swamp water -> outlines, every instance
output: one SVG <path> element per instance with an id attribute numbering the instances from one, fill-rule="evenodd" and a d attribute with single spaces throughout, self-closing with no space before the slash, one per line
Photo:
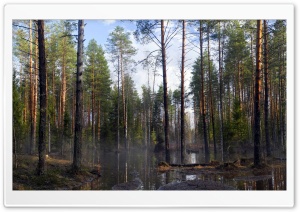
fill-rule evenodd
<path id="1" fill-rule="evenodd" d="M 156 190 L 161 186 L 165 185 L 172 182 L 176 182 L 199 179 L 202 180 L 209 180 L 219 182 L 233 187 L 237 190 L 286 190 L 286 166 L 276 166 L 270 170 L 267 174 L 259 177 L 252 176 L 241 176 L 229 177 L 219 172 L 213 173 L 209 173 L 203 172 L 195 174 L 184 173 L 179 170 L 174 170 L 162 173 L 157 171 L 157 165 L 160 161 L 164 161 L 164 154 L 159 154 L 144 150 L 129 150 L 131 151 L 118 153 L 114 152 L 106 152 L 102 151 L 98 154 L 90 155 L 86 162 L 92 165 L 101 164 L 100 172 L 102 176 L 80 187 L 81 190 L 111 190 L 114 185 L 132 181 L 137 177 L 142 181 L 141 190 Z M 204 163 L 205 159 L 202 153 L 194 153 L 186 154 L 186 159 L 188 164 L 197 163 Z M 181 153 L 177 152 L 171 152 L 171 163 L 179 163 L 177 159 Z M 284 164 L 286 161 L 282 161 Z"/>

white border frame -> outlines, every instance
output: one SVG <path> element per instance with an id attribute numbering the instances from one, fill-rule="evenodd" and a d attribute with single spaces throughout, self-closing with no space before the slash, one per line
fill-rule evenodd
<path id="1" fill-rule="evenodd" d="M 294 203 L 294 6 L 290 4 L 204 4 L 191 3 L 163 4 L 158 3 L 152 4 L 107 4 L 7 4 L 4 8 L 4 90 L 4 147 L 4 206 L 9 207 L 201 207 L 293 207 Z M 287 25 L 287 191 L 282 191 L 16 191 L 12 190 L 12 141 L 12 121 L 12 23 L 13 19 L 223 19 L 287 19 Z"/>

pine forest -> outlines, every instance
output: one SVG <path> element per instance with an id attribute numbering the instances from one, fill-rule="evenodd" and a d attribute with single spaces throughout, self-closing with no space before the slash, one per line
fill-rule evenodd
<path id="1" fill-rule="evenodd" d="M 286 89 L 287 85 L 286 72 L 286 32 L 287 22 L 283 20 L 13 20 L 13 97 L 13 190 L 209 190 L 286 190 L 286 125 Z"/>

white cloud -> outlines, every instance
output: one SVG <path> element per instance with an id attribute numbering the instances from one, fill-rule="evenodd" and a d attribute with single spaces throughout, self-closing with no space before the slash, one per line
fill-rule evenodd
<path id="1" fill-rule="evenodd" d="M 101 20 L 100 22 L 104 23 L 106 25 L 110 25 L 115 23 L 117 21 L 115 20 Z"/>
<path id="2" fill-rule="evenodd" d="M 167 50 L 167 76 L 168 90 L 174 90 L 179 88 L 181 83 L 180 78 L 180 65 L 181 61 L 182 35 L 180 31 L 172 40 L 170 43 L 170 47 Z M 188 50 L 193 46 L 188 45 L 186 50 L 185 75 L 185 93 L 188 93 L 192 75 L 192 66 L 194 62 L 199 56 L 199 50 L 195 46 L 193 51 Z M 130 39 L 134 48 L 138 49 L 137 54 L 132 58 L 136 61 L 140 61 L 146 57 L 149 52 L 153 51 L 158 49 L 158 46 L 152 42 L 146 45 L 143 45 L 137 42 L 132 34 L 133 30 L 128 30 L 124 25 L 125 31 L 132 33 L 131 34 Z M 130 74 L 132 78 L 135 83 L 135 87 L 141 97 L 142 94 L 142 85 L 148 85 L 148 71 L 143 69 L 142 65 L 138 65 L 135 72 Z M 154 89 L 156 92 L 160 84 L 161 86 L 163 81 L 162 72 L 162 67 L 157 68 L 157 72 L 158 76 L 155 77 L 155 84 Z M 213 55 L 213 49 L 217 49 L 216 41 L 211 40 L 211 58 L 216 64 L 216 59 L 217 55 Z M 118 81 L 117 80 L 117 74 L 113 66 L 110 62 L 109 64 L 111 71 L 111 75 L 114 82 Z M 153 68 L 151 68 L 149 76 L 149 82 L 151 90 L 152 90 L 154 76 L 153 75 Z M 186 111 L 192 118 L 193 112 L 192 104 L 186 106 Z M 155 33 L 157 33 L 160 39 L 160 30 L 156 29 Z M 191 124 L 193 128 L 194 126 L 193 119 L 191 119 Z M 204 48 L 206 48 L 207 40 L 204 44 Z M 188 41 L 185 42 L 188 44 Z M 198 45 L 197 43 L 194 45 Z"/>
<path id="3" fill-rule="evenodd" d="M 178 33 L 171 42 L 171 46 L 167 50 L 167 56 L 168 60 L 167 69 L 167 76 L 168 90 L 174 90 L 179 88 L 181 83 L 180 79 L 181 75 L 180 68 L 181 59 L 181 55 L 182 37 L 181 33 Z M 131 33 L 130 39 L 131 39 L 133 47 L 137 49 L 137 54 L 132 58 L 136 61 L 140 61 L 146 57 L 148 53 L 157 49 L 158 49 L 158 46 L 152 42 L 146 45 L 143 45 L 137 42 L 132 34 L 133 30 L 128 30 L 125 28 L 126 31 Z M 141 98 L 142 95 L 142 85 L 148 85 L 148 71 L 143 69 L 142 65 L 138 65 L 135 72 L 130 74 L 132 78 L 135 83 L 135 86 Z M 195 60 L 200 54 L 194 51 L 190 51 L 190 52 L 186 54 L 185 75 L 185 93 L 189 93 L 189 85 L 191 81 L 191 74 L 192 68 L 191 64 L 193 64 Z M 161 67 L 157 69 L 157 76 L 155 77 L 155 81 L 154 90 L 157 91 L 159 86 L 163 84 L 162 69 Z M 111 76 L 114 82 L 117 82 L 117 74 L 114 67 L 110 61 L 109 65 L 111 70 Z M 153 74 L 153 68 L 151 68 L 149 74 L 149 84 L 152 91 L 154 75 Z M 186 112 L 193 118 L 193 112 L 192 105 L 186 105 Z M 191 127 L 194 127 L 193 119 L 191 119 Z M 157 32 L 158 34 L 161 32 Z"/>
<path id="4" fill-rule="evenodd" d="M 179 88 L 180 84 L 180 74 L 181 52 L 181 32 L 172 39 L 171 45 L 167 50 L 167 76 L 168 90 L 174 90 Z M 128 30 L 125 28 L 126 31 L 131 33 L 130 39 L 134 48 L 138 49 L 137 54 L 132 58 L 136 61 L 141 61 L 146 57 L 148 53 L 159 48 L 154 42 L 144 45 L 137 42 L 132 34 L 133 30 Z M 141 87 L 148 84 L 148 71 L 143 69 L 142 65 L 138 65 L 135 72 L 130 74 L 132 78 L 135 83 L 135 87 L 141 97 L 142 91 Z M 187 60 L 185 70 L 185 91 L 187 94 L 191 78 L 191 65 L 195 60 L 197 56 L 198 58 L 198 53 L 191 51 L 186 55 Z M 162 83 L 163 81 L 162 74 L 162 68 L 158 68 L 157 71 L 158 76 L 155 77 L 155 84 L 154 88 L 156 92 L 158 88 Z M 111 75 L 114 82 L 118 81 L 117 80 L 117 73 L 113 70 L 116 70 L 110 62 L 109 65 L 112 73 Z M 153 68 L 151 68 L 149 75 L 149 83 L 152 90 L 154 76 L 153 75 Z"/>

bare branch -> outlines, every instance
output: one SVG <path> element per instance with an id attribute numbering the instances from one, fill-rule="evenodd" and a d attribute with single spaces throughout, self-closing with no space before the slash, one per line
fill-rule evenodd
<path id="1" fill-rule="evenodd" d="M 58 38 L 71 37 L 76 37 L 77 39 L 78 35 L 74 35 L 66 34 Z"/>
<path id="2" fill-rule="evenodd" d="M 20 49 L 17 50 L 20 51 L 28 55 L 32 55 L 35 56 L 35 54 L 31 54 L 27 52 Z"/>
<path id="3" fill-rule="evenodd" d="M 32 28 L 27 27 L 15 24 L 11 24 L 14 26 L 27 29 L 30 29 L 37 32 L 37 30 Z"/>
<path id="4" fill-rule="evenodd" d="M 20 38 L 33 44 L 37 46 L 39 45 L 37 44 L 36 43 L 22 37 L 20 37 Z"/>
<path id="5" fill-rule="evenodd" d="M 145 61 L 147 61 L 149 57 L 151 57 L 154 52 L 161 51 L 159 50 L 155 50 L 151 52 L 150 52 L 145 59 L 144 59 L 140 61 L 138 61 L 136 65 L 138 65 L 144 62 Z"/>

